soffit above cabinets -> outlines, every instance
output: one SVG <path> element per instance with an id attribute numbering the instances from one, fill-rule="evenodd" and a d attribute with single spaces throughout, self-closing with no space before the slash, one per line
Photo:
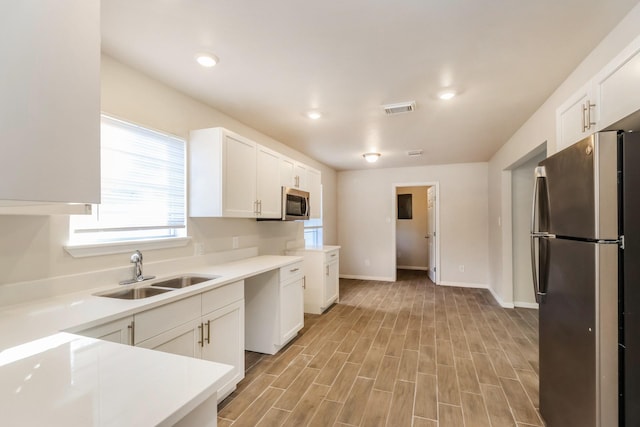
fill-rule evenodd
<path id="1" fill-rule="evenodd" d="M 202 0 L 165 1 L 147 0 L 111 0 L 102 2 L 102 47 L 106 54 L 220 110 L 234 118 L 338 170 L 486 161 L 492 156 L 635 4 L 638 0 L 546 0 L 525 2 L 497 0 L 452 2 L 447 0 L 393 2 L 362 0 L 343 2 L 305 2 L 282 0 L 265 2 Z M 417 107 L 413 113 L 387 116 L 380 105 L 396 103 L 414 99 Z M 201 68 L 193 58 L 202 51 L 213 53 L 220 60 L 214 68 Z M 381 161 L 372 166 L 363 161 L 362 152 L 381 152 Z M 446 88 L 454 89 L 457 97 L 444 101 L 437 96 Z M 310 110 L 322 111 L 322 117 L 311 121 L 305 114 Z M 407 150 L 423 149 L 422 157 L 407 157 Z"/>

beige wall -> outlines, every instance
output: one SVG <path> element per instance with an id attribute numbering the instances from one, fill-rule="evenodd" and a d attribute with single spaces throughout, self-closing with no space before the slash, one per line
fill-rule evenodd
<path id="1" fill-rule="evenodd" d="M 324 230 L 325 244 L 337 244 L 336 203 L 336 175 L 335 171 L 274 140 L 210 107 L 136 71 L 103 54 L 101 73 L 101 90 L 103 112 L 141 125 L 187 138 L 190 129 L 223 126 L 322 171 Z M 128 265 L 128 256 L 123 254 L 76 259 L 67 254 L 62 247 L 68 239 L 68 216 L 35 217 L 21 216 L 0 216 L 0 284 L 12 283 Z M 188 234 L 193 237 L 192 243 L 183 248 L 145 251 L 145 260 L 153 262 L 172 258 L 190 256 L 194 253 L 194 243 L 203 243 L 205 253 L 232 249 L 232 236 L 238 236 L 241 248 L 257 246 L 263 254 L 283 254 L 287 240 L 303 239 L 302 224 L 297 222 L 259 222 L 249 219 L 198 218 L 188 220 Z"/>
<path id="2" fill-rule="evenodd" d="M 509 305 L 513 302 L 511 214 L 511 167 L 535 151 L 546 142 L 547 154 L 550 155 L 556 152 L 556 136 L 555 111 L 561 104 L 582 86 L 617 54 L 634 39 L 640 35 L 640 3 L 624 18 L 568 77 L 546 101 L 502 147 L 489 161 L 489 235 L 490 275 L 489 282 L 493 292 L 503 304 Z"/>
<path id="3" fill-rule="evenodd" d="M 486 286 L 488 278 L 487 231 L 487 163 L 472 163 L 434 166 L 345 171 L 338 173 L 338 225 L 339 243 L 342 247 L 340 259 L 340 273 L 344 276 L 376 278 L 383 280 L 392 280 L 395 275 L 395 240 L 393 230 L 393 221 L 395 213 L 396 186 L 410 186 L 432 183 L 439 183 L 441 277 L 441 282 L 451 284 L 455 283 Z M 460 264 L 465 266 L 465 272 L 459 270 Z"/>
<path id="4" fill-rule="evenodd" d="M 397 194 L 412 194 L 412 219 L 397 219 L 396 213 L 396 258 L 398 267 L 403 267 L 419 269 L 428 269 L 428 240 L 424 238 L 427 234 L 427 191 L 428 187 L 424 186 L 418 187 L 401 187 L 397 188 Z"/>

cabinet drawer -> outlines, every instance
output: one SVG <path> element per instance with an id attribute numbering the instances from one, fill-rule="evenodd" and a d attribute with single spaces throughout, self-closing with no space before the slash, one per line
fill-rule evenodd
<path id="1" fill-rule="evenodd" d="M 339 257 L 339 250 L 332 250 L 334 251 L 327 252 L 325 255 L 325 263 L 328 263 L 326 264 L 336 261 L 338 261 Z"/>
<path id="2" fill-rule="evenodd" d="M 202 313 L 206 314 L 223 307 L 236 301 L 244 298 L 244 281 L 238 281 L 225 285 L 202 294 Z"/>
<path id="3" fill-rule="evenodd" d="M 197 295 L 134 315 L 135 327 L 135 345 L 161 333 L 176 327 L 201 316 L 201 296 Z"/>
<path id="4" fill-rule="evenodd" d="M 280 268 L 280 274 L 279 279 L 280 283 L 286 282 L 292 279 L 304 276 L 304 270 L 303 263 L 304 262 L 300 261 Z"/>

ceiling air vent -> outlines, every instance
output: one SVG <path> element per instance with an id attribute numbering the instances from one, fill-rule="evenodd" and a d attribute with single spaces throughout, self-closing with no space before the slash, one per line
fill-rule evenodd
<path id="1" fill-rule="evenodd" d="M 412 150 L 407 152 L 407 155 L 410 157 L 421 157 L 423 154 L 423 150 L 419 149 L 420 150 Z"/>
<path id="2" fill-rule="evenodd" d="M 382 107 L 387 115 L 393 115 L 403 113 L 413 112 L 416 107 L 415 101 L 406 102 L 393 104 L 382 105 Z"/>

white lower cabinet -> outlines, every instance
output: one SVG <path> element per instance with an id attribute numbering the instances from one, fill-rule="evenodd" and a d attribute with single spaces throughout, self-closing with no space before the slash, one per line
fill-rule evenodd
<path id="1" fill-rule="evenodd" d="M 245 279 L 245 307 L 246 311 L 245 338 L 245 349 L 252 351 L 269 354 L 275 354 L 298 334 L 304 325 L 303 291 L 304 281 L 304 267 L 301 261 L 278 269 L 270 271 Z"/>
<path id="2" fill-rule="evenodd" d="M 199 318 L 188 322 L 184 324 L 168 330 L 135 345 L 144 348 L 151 349 L 173 354 L 198 358 L 201 358 L 201 349 L 199 341 L 200 333 L 202 326 Z"/>
<path id="3" fill-rule="evenodd" d="M 237 281 L 194 296 L 134 315 L 135 346 L 232 365 L 234 369 L 221 380 L 218 390 L 218 401 L 222 400 L 234 390 L 237 384 L 244 376 L 244 281 Z"/>
<path id="4" fill-rule="evenodd" d="M 202 317 L 203 331 L 202 359 L 233 365 L 233 370 L 225 376 L 218 391 L 218 399 L 221 400 L 229 394 L 236 388 L 236 384 L 244 378 L 244 300 L 240 300 L 207 314 Z"/>
<path id="5" fill-rule="evenodd" d="M 133 316 L 127 316 L 127 317 L 76 332 L 79 335 L 90 337 L 116 343 L 132 345 L 133 341 L 133 331 L 134 323 Z"/>
<path id="6" fill-rule="evenodd" d="M 279 344 L 283 345 L 296 336 L 298 331 L 302 329 L 304 325 L 304 312 L 303 308 L 304 302 L 304 278 L 300 277 L 280 284 L 281 297 L 280 324 L 280 337 Z"/>
<path id="7" fill-rule="evenodd" d="M 320 248 L 299 250 L 290 252 L 291 255 L 303 256 L 304 260 L 304 268 L 306 276 L 304 294 L 304 313 L 321 314 L 335 302 L 339 301 L 339 246 L 325 246 Z"/>

